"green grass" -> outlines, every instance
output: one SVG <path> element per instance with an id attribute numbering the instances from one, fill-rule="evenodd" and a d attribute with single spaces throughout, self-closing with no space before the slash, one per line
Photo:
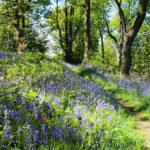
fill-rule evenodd
<path id="1" fill-rule="evenodd" d="M 147 95 L 140 95 L 139 90 L 135 88 L 131 89 L 128 89 L 124 87 L 118 87 L 117 82 L 119 81 L 116 81 L 116 83 L 109 80 L 107 82 L 107 79 L 103 77 L 101 77 L 95 76 L 100 73 L 97 71 L 93 72 L 95 73 L 95 75 L 92 74 L 94 73 L 90 71 L 85 67 L 76 67 L 71 69 L 76 70 L 76 72 L 82 76 L 83 76 L 87 79 L 92 81 L 95 82 L 100 85 L 106 90 L 113 94 L 116 100 L 117 99 L 119 102 L 120 100 L 122 101 L 130 106 L 134 107 L 134 110 L 140 112 L 149 120 L 150 120 L 150 107 L 149 96 Z M 113 76 L 112 79 L 120 78 L 119 75 L 111 75 Z M 99 72 L 102 74 L 103 72 L 104 71 Z"/>

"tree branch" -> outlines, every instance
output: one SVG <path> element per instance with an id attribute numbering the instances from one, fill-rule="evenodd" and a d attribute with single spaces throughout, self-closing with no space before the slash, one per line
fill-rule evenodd
<path id="1" fill-rule="evenodd" d="M 116 48 L 119 49 L 118 41 L 117 40 L 115 36 L 113 36 L 109 29 L 108 23 L 106 19 L 106 15 L 104 14 L 105 25 L 106 25 L 107 30 L 108 34 L 110 37 L 111 38 L 112 38 L 115 43 Z"/>
<path id="2" fill-rule="evenodd" d="M 139 4 L 137 12 L 137 17 L 131 29 L 128 33 L 129 35 L 133 35 L 132 38 L 133 39 L 134 39 L 138 32 L 143 22 L 146 15 L 146 8 L 148 1 L 149 0 L 139 0 Z"/>
<path id="3" fill-rule="evenodd" d="M 121 25 L 122 23 L 124 32 L 125 34 L 127 32 L 126 27 L 126 21 L 125 20 L 124 13 L 121 7 L 121 2 L 123 1 L 118 2 L 118 0 L 115 0 L 117 6 L 119 11 L 119 15 L 121 20 Z"/>

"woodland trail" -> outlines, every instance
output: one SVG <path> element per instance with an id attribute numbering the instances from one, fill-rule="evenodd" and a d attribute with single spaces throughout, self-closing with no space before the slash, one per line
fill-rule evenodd
<path id="1" fill-rule="evenodd" d="M 150 122 L 148 121 L 147 120 L 144 116 L 142 116 L 140 112 L 136 111 L 135 112 L 135 107 L 129 105 L 122 101 L 124 100 L 120 99 L 119 99 L 114 96 L 114 97 L 121 105 L 123 107 L 129 111 L 132 116 L 133 116 L 138 128 L 139 132 L 142 133 L 142 134 L 145 138 L 145 142 L 143 144 L 144 150 L 150 150 Z M 72 69 L 72 71 L 76 73 L 81 75 L 79 71 L 76 69 Z"/>
<path id="2" fill-rule="evenodd" d="M 143 143 L 143 147 L 144 146 L 146 150 L 150 150 L 150 122 L 146 120 L 146 118 L 140 114 L 140 112 L 135 111 L 134 107 L 131 106 L 127 104 L 120 100 L 117 101 L 123 106 L 121 107 L 123 107 L 129 110 L 129 111 L 134 118 L 136 123 L 137 123 L 137 126 L 140 132 L 142 132 L 145 138 L 145 143 Z"/>

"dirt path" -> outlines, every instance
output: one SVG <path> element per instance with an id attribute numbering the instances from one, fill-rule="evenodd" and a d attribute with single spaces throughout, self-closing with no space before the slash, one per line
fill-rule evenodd
<path id="1" fill-rule="evenodd" d="M 146 139 L 144 145 L 150 150 L 150 122 L 146 121 L 145 118 L 143 118 L 140 114 L 136 114 L 138 115 L 135 115 L 135 120 L 138 126 L 139 130 L 143 132 Z"/>
<path id="2" fill-rule="evenodd" d="M 142 132 L 145 137 L 145 143 L 142 145 L 148 150 L 150 150 L 150 122 L 145 119 L 144 116 L 141 115 L 140 112 L 135 111 L 134 108 L 135 107 L 130 106 L 123 102 L 119 100 L 117 101 L 125 108 L 129 110 L 133 117 L 134 117 L 140 132 Z"/>

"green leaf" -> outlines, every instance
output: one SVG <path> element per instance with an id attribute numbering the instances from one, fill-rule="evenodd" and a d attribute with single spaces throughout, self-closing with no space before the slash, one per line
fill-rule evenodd
<path id="1" fill-rule="evenodd" d="M 48 150 L 48 148 L 47 148 L 43 145 L 42 145 L 37 149 L 40 150 Z"/>
<path id="2" fill-rule="evenodd" d="M 16 147 L 17 148 L 10 149 L 13 150 L 20 150 L 20 149 Z"/>
<path id="3" fill-rule="evenodd" d="M 31 97 L 33 96 L 34 98 L 37 94 L 37 93 L 31 90 L 30 90 L 28 94 L 28 96 L 32 96 Z"/>

